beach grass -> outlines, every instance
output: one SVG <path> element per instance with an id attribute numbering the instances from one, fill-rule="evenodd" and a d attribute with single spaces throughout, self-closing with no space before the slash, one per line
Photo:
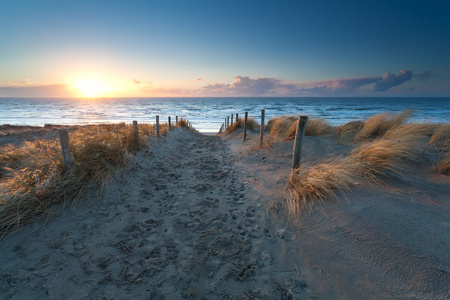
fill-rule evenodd
<path id="1" fill-rule="evenodd" d="M 442 173 L 445 174 L 450 175 L 450 153 L 448 149 L 446 153 L 441 153 L 438 159 L 438 160 L 437 164 L 435 168 L 438 173 Z"/>
<path id="2" fill-rule="evenodd" d="M 229 126 L 225 131 L 226 134 L 229 134 L 235 131 L 240 128 L 243 128 L 245 120 L 241 118 L 239 118 L 232 124 L 234 125 Z M 259 125 L 254 119 L 255 118 L 247 118 L 247 129 L 255 130 Z"/>
<path id="3" fill-rule="evenodd" d="M 345 194 L 347 192 L 351 191 L 351 186 L 357 184 L 360 177 L 354 173 L 355 166 L 351 160 L 347 159 L 337 159 L 327 163 L 323 162 L 315 165 L 297 169 L 292 172 L 289 178 L 287 185 L 290 195 L 286 202 L 287 211 L 291 217 L 296 218 L 306 211 L 310 211 L 313 206 L 318 202 L 323 202 L 337 199 L 339 193 Z"/>
<path id="4" fill-rule="evenodd" d="M 329 162 L 323 162 L 294 170 L 291 174 L 287 186 L 291 196 L 286 202 L 287 209 L 291 217 L 298 217 L 303 211 L 308 210 L 317 202 L 336 200 L 339 194 L 344 194 L 350 191 L 355 186 L 361 186 L 367 188 L 382 182 L 382 178 L 394 174 L 400 175 L 407 171 L 411 164 L 420 160 L 419 155 L 423 151 L 426 138 L 430 128 L 426 126 L 417 126 L 413 124 L 394 127 L 390 129 L 382 136 L 373 140 L 368 140 L 358 146 L 346 156 Z"/>
<path id="5" fill-rule="evenodd" d="M 29 221 L 48 215 L 55 203 L 72 203 L 91 190 L 100 191 L 111 175 L 130 161 L 133 152 L 148 145 L 147 140 L 155 131 L 154 125 L 144 124 L 139 124 L 140 140 L 140 145 L 137 144 L 132 126 L 123 123 L 105 125 L 85 126 L 70 132 L 71 146 L 75 163 L 74 167 L 71 171 L 66 172 L 63 165 L 59 140 L 49 140 L 43 139 L 32 142 L 27 142 L 22 146 L 18 147 L 11 145 L 2 148 L 0 152 L 0 165 L 3 176 L 0 182 L 0 238 Z"/>
<path id="6" fill-rule="evenodd" d="M 180 119 L 176 125 L 177 128 L 189 128 L 189 125 L 187 120 L 185 119 Z"/>
<path id="7" fill-rule="evenodd" d="M 334 130 L 338 137 L 337 143 L 340 144 L 344 144 L 348 143 L 353 142 L 354 139 L 356 135 L 361 129 L 364 125 L 363 121 L 358 120 L 356 121 L 352 121 L 335 127 Z"/>
<path id="8" fill-rule="evenodd" d="M 432 146 L 436 148 L 449 148 L 450 146 L 450 122 L 446 122 L 448 123 L 441 124 L 435 127 L 435 128 L 432 134 L 429 142 L 430 146 Z"/>
<path id="9" fill-rule="evenodd" d="M 293 116 L 282 116 L 271 118 L 268 123 L 265 129 L 273 140 L 280 140 L 280 139 L 285 141 L 294 139 L 296 132 L 298 124 L 297 117 Z M 333 127 L 329 125 L 327 121 L 321 118 L 312 118 L 308 120 L 305 130 L 305 136 L 317 136 L 334 133 Z"/>
<path id="10" fill-rule="evenodd" d="M 364 122 L 364 126 L 359 130 L 355 137 L 355 142 L 359 142 L 364 141 L 368 139 L 375 138 L 382 136 L 387 132 L 393 128 L 402 125 L 406 123 L 406 122 L 412 114 L 412 110 L 407 110 L 400 113 L 395 114 L 391 113 L 385 113 L 377 114 L 369 118 Z"/>
<path id="11" fill-rule="evenodd" d="M 274 139 L 281 138 L 284 140 L 290 139 L 287 136 L 288 132 L 293 123 L 296 122 L 296 117 L 292 115 L 293 116 L 282 116 L 271 118 L 268 122 L 265 128 L 265 131 L 269 132 L 269 136 Z"/>
<path id="12" fill-rule="evenodd" d="M 450 123 L 444 123 L 436 126 L 434 131 L 430 139 L 429 144 L 435 149 L 439 152 L 439 155 L 437 163 L 434 169 L 439 173 L 450 175 Z"/>

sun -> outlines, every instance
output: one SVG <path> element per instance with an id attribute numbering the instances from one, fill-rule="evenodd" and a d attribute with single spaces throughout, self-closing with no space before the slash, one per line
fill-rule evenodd
<path id="1" fill-rule="evenodd" d="M 76 81 L 74 84 L 75 88 L 82 92 L 85 97 L 98 97 L 112 90 L 106 81 L 100 79 L 88 78 L 89 79 L 84 79 Z"/>

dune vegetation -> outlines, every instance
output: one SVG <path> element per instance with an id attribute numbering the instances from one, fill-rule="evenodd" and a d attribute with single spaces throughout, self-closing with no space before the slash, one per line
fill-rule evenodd
<path id="1" fill-rule="evenodd" d="M 72 203 L 91 190 L 100 191 L 110 176 L 120 168 L 125 166 L 130 160 L 134 151 L 147 147 L 148 138 L 155 135 L 155 125 L 145 124 L 139 124 L 140 145 L 137 144 L 132 125 L 120 124 L 84 126 L 70 132 L 71 147 L 75 163 L 74 168 L 68 172 L 64 170 L 59 139 L 40 139 L 33 142 L 26 142 L 23 146 L 17 147 L 12 144 L 1 148 L 0 157 L 0 239 L 12 230 L 37 217 L 46 217 L 55 203 Z M 168 124 L 161 124 L 161 134 L 167 134 Z"/>
<path id="2" fill-rule="evenodd" d="M 189 128 L 189 124 L 187 120 L 185 119 L 180 119 L 176 125 L 175 126 L 175 127 L 180 128 Z"/>
<path id="3" fill-rule="evenodd" d="M 362 186 L 369 187 L 375 184 L 380 184 L 384 178 L 394 174 L 401 176 L 407 172 L 416 162 L 420 161 L 420 156 L 427 146 L 427 140 L 434 148 L 439 148 L 440 154 L 436 166 L 436 171 L 446 174 L 450 174 L 450 156 L 449 152 L 450 140 L 450 124 L 435 125 L 426 123 L 405 123 L 406 119 L 411 114 L 410 110 L 399 114 L 382 114 L 371 117 L 365 122 L 352 122 L 336 127 L 334 132 L 340 135 L 355 136 L 355 141 L 359 142 L 347 156 L 328 162 L 321 162 L 295 170 L 291 174 L 287 186 L 291 195 L 286 204 L 289 214 L 293 217 L 298 216 L 303 211 L 308 210 L 318 201 L 334 200 L 338 198 L 338 194 L 343 196 L 355 186 Z"/>
<path id="4" fill-rule="evenodd" d="M 243 128 L 244 126 L 244 119 L 240 118 L 239 118 L 233 122 L 233 125 L 229 126 L 224 132 L 227 134 L 229 134 L 235 131 L 240 128 Z M 248 119 L 247 117 L 247 128 L 251 130 L 254 130 L 260 126 L 254 119 L 249 117 Z"/>
<path id="5" fill-rule="evenodd" d="M 440 125 L 436 127 L 430 139 L 429 144 L 439 152 L 439 157 L 435 168 L 437 172 L 446 174 L 450 176 L 450 123 L 446 123 Z"/>
<path id="6" fill-rule="evenodd" d="M 338 136 L 337 144 L 341 144 L 352 143 L 356 135 L 361 129 L 364 125 L 363 121 L 358 120 L 356 121 L 351 121 L 347 123 L 334 127 L 334 131 Z"/>
<path id="7" fill-rule="evenodd" d="M 271 118 L 266 126 L 266 130 L 271 138 L 275 140 L 280 139 L 285 141 L 294 139 L 296 132 L 298 124 L 298 119 L 294 116 L 281 116 L 279 117 Z M 327 134 L 331 134 L 333 131 L 333 127 L 329 125 L 327 121 L 321 118 L 312 118 L 308 120 L 305 130 L 305 136 L 318 136 Z"/>
<path id="8" fill-rule="evenodd" d="M 406 123 L 406 122 L 412 114 L 412 110 L 407 110 L 397 114 L 389 113 L 385 113 L 377 114 L 367 119 L 361 129 L 357 133 L 355 137 L 355 142 L 361 141 L 382 136 L 391 129 L 395 127 L 400 126 Z"/>

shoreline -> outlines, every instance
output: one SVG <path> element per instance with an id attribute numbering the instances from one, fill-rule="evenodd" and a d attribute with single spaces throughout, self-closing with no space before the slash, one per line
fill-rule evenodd
<path id="1" fill-rule="evenodd" d="M 238 112 L 242 117 L 246 110 L 249 116 L 259 121 L 261 109 L 266 109 L 266 119 L 278 116 L 296 114 L 307 115 L 313 118 L 324 118 L 332 125 L 339 125 L 350 121 L 365 120 L 375 114 L 388 112 L 394 113 L 410 109 L 416 110 L 412 120 L 419 122 L 426 121 L 436 123 L 449 121 L 450 109 L 450 98 L 440 98 L 432 99 L 428 102 L 422 98 L 329 98 L 235 98 L 226 98 L 158 99 L 120 99 L 98 101 L 86 99 L 82 101 L 71 101 L 62 99 L 53 101 L 35 99 L 20 101 L 0 101 L 0 124 L 43 126 L 47 123 L 66 125 L 82 125 L 125 122 L 130 123 L 134 120 L 145 123 L 154 123 L 156 115 L 160 115 L 160 122 L 166 122 L 169 115 L 174 120 L 176 115 L 183 117 L 188 116 L 194 127 L 201 131 L 209 131 L 218 132 L 225 118 L 232 113 Z M 44 117 L 40 111 L 46 112 Z"/>

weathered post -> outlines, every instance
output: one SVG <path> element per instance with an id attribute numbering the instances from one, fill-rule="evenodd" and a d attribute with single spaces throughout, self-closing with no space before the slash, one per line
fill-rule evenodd
<path id="1" fill-rule="evenodd" d="M 66 171 L 70 171 L 73 168 L 74 164 L 74 159 L 70 144 L 68 130 L 64 128 L 57 131 L 59 131 L 60 141 L 63 159 L 64 167 Z"/>
<path id="2" fill-rule="evenodd" d="M 238 120 L 238 113 L 236 113 L 236 123 Z"/>
<path id="3" fill-rule="evenodd" d="M 140 147 L 140 142 L 139 138 L 138 125 L 137 121 L 133 121 L 133 125 L 135 138 L 137 147 L 138 150 Z"/>
<path id="4" fill-rule="evenodd" d="M 230 122 L 230 118 L 228 115 L 227 118 L 227 129 L 230 125 L 229 120 Z"/>
<path id="5" fill-rule="evenodd" d="M 260 134 L 260 147 L 264 146 L 263 145 L 264 126 L 265 110 L 261 110 L 261 117 Z"/>
<path id="6" fill-rule="evenodd" d="M 170 132 L 171 129 L 171 116 L 168 116 L 168 126 Z"/>
<path id="7" fill-rule="evenodd" d="M 247 130 L 247 126 L 248 112 L 245 112 L 244 125 L 244 135 L 243 139 L 244 141 L 246 140 Z"/>
<path id="8" fill-rule="evenodd" d="M 308 116 L 299 116 L 298 119 L 298 123 L 297 128 L 294 145 L 293 153 L 292 168 L 295 169 L 299 167 L 301 162 L 301 156 L 302 148 L 304 137 L 306 125 L 308 120 Z"/>
<path id="9" fill-rule="evenodd" d="M 159 115 L 156 115 L 156 136 L 159 137 L 160 137 L 160 133 L 159 122 Z"/>
<path id="10" fill-rule="evenodd" d="M 178 116 L 176 116 L 176 125 L 178 125 Z"/>
<path id="11" fill-rule="evenodd" d="M 231 114 L 231 126 L 233 126 L 233 116 L 235 115 Z"/>

